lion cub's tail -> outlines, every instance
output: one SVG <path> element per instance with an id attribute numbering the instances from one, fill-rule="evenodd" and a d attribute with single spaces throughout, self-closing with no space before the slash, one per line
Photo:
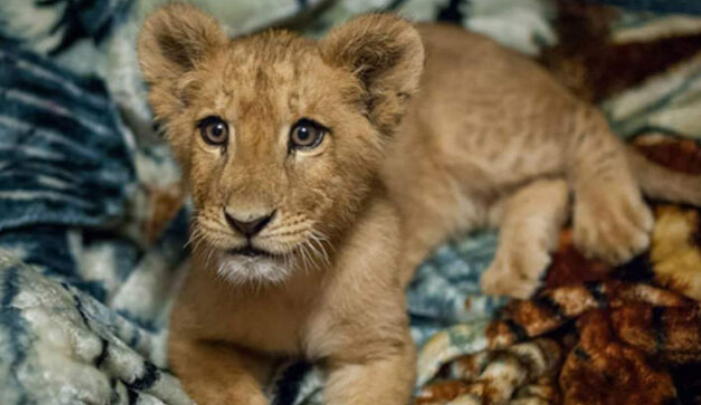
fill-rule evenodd
<path id="1" fill-rule="evenodd" d="M 696 206 L 701 206 L 701 175 L 693 175 L 669 169 L 653 162 L 644 156 L 630 145 L 627 149 L 627 157 L 633 173 L 643 193 L 650 198 L 672 202 L 688 204 Z"/>

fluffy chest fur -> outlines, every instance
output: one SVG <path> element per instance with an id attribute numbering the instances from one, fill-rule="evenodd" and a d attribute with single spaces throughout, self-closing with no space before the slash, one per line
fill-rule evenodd
<path id="1" fill-rule="evenodd" d="M 322 359 L 352 344 L 347 337 L 357 335 L 371 340 L 396 339 L 405 321 L 403 317 L 397 317 L 397 309 L 401 308 L 403 292 L 394 271 L 375 272 L 376 267 L 391 269 L 399 259 L 399 226 L 396 211 L 387 201 L 369 205 L 358 218 L 358 226 L 341 240 L 327 262 L 314 269 L 305 268 L 303 264 L 287 269 L 291 275 L 282 283 L 271 285 L 244 284 L 240 285 L 228 283 L 225 275 L 221 274 L 220 264 L 207 257 L 207 251 L 195 251 L 192 269 L 180 295 L 188 302 L 175 307 L 172 334 L 196 335 L 200 339 L 231 342 L 241 347 L 278 355 Z M 387 327 L 394 325 L 396 331 L 377 330 L 370 333 L 364 326 L 370 323 L 383 323 Z M 357 350 L 377 350 L 368 346 Z"/>

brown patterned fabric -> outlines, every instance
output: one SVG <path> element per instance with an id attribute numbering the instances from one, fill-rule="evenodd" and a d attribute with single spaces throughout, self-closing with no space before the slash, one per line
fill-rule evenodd
<path id="1" fill-rule="evenodd" d="M 616 93 L 639 84 L 650 77 L 663 72 L 677 64 L 695 56 L 701 47 L 701 33 L 675 36 L 663 36 L 650 41 L 638 41 L 622 43 L 616 43 L 610 38 L 609 25 L 620 18 L 620 13 L 616 8 L 602 5 L 582 4 L 575 1 L 558 1 L 558 17 L 556 23 L 559 39 L 558 45 L 545 51 L 541 57 L 541 62 L 566 85 L 582 97 L 593 102 L 598 102 Z"/>

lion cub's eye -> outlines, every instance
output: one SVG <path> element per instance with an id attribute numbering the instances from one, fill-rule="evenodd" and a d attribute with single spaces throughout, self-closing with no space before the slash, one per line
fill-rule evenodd
<path id="1" fill-rule="evenodd" d="M 324 136 L 328 130 L 320 124 L 309 119 L 302 118 L 292 127 L 290 135 L 290 147 L 297 149 L 309 149 L 314 148 L 320 145 Z"/>
<path id="2" fill-rule="evenodd" d="M 218 117 L 214 116 L 210 116 L 205 118 L 198 123 L 198 125 L 201 135 L 205 142 L 211 145 L 222 145 L 226 143 L 228 139 L 229 131 L 227 123 Z"/>

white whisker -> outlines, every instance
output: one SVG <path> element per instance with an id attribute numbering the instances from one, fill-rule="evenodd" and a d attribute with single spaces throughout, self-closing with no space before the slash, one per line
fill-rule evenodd
<path id="1" fill-rule="evenodd" d="M 328 239 L 324 235 L 317 231 L 312 231 L 311 239 L 317 246 L 326 265 L 330 266 L 331 264 L 329 255 L 326 249 L 326 247 Z M 332 245 L 329 242 L 328 245 Z"/>

